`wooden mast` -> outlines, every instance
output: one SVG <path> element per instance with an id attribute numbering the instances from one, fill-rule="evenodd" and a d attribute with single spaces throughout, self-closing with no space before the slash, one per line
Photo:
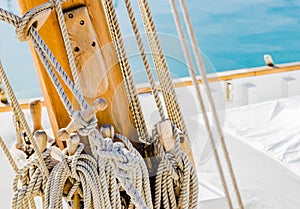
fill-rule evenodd
<path id="1" fill-rule="evenodd" d="M 87 0 L 73 0 L 62 5 L 65 16 L 71 14 L 73 18 L 66 18 L 67 25 L 71 27 L 72 21 L 78 22 L 82 27 L 78 29 L 70 27 L 68 27 L 68 31 L 79 74 L 82 91 L 90 105 L 96 97 L 104 97 L 108 103 L 108 108 L 97 115 L 99 125 L 106 124 L 111 124 L 115 127 L 116 131 L 132 139 L 136 139 L 137 135 L 130 110 L 129 104 L 123 84 L 123 80 L 116 54 L 113 47 L 112 42 L 101 1 Z M 57 138 L 57 131 L 61 128 L 66 127 L 70 121 L 70 119 L 49 77 L 31 43 L 30 46 L 42 91 L 55 138 Z M 56 14 L 53 10 L 48 19 L 39 31 L 40 34 L 69 77 L 72 78 L 68 60 Z M 35 7 L 48 1 L 46 0 L 37 0 L 33 1 L 25 0 L 18 0 L 19 6 L 22 14 Z M 70 101 L 74 101 L 74 97 L 65 85 L 62 85 Z M 63 143 L 58 141 L 60 147 L 63 148 Z M 89 90 L 86 84 L 90 84 L 91 88 Z M 84 25 L 80 20 L 84 20 Z M 91 51 L 88 47 L 92 47 Z"/>

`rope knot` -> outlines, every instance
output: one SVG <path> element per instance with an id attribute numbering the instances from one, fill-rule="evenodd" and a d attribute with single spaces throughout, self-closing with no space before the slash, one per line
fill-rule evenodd
<path id="1" fill-rule="evenodd" d="M 95 115 L 94 115 L 90 120 L 86 121 L 83 116 L 82 118 L 82 113 L 81 111 L 77 111 L 72 115 L 75 129 L 77 130 L 80 135 L 85 136 L 89 135 L 93 129 L 94 130 L 97 126 L 97 119 Z"/>
<path id="2" fill-rule="evenodd" d="M 49 2 L 42 4 L 26 12 L 17 24 L 16 29 L 16 36 L 19 41 L 28 41 L 29 39 L 29 32 L 31 28 L 32 27 L 36 27 L 34 28 L 39 29 L 44 23 L 47 19 L 50 14 L 52 9 L 53 9 L 53 3 Z"/>

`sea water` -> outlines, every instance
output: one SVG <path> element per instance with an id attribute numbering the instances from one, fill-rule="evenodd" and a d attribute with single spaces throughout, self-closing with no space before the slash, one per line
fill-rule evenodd
<path id="1" fill-rule="evenodd" d="M 198 43 L 205 61 L 205 64 L 208 72 L 217 72 L 265 65 L 263 59 L 263 54 L 271 54 L 275 63 L 282 63 L 299 61 L 300 55 L 300 1 L 296 0 L 253 0 L 249 1 L 233 0 L 186 0 L 197 38 Z M 9 79 L 19 99 L 41 96 L 38 80 L 35 72 L 31 55 L 27 43 L 19 43 L 15 37 L 14 27 L 1 22 L 0 25 L 0 58 L 6 70 Z M 170 69 L 174 78 L 189 76 L 180 45 L 180 41 L 177 37 L 177 31 L 173 20 L 169 1 L 165 1 L 149 0 L 150 6 Z M 143 72 L 143 65 L 139 56 L 124 4 L 121 0 L 117 0 L 115 4 L 120 22 L 122 33 L 125 37 L 124 39 L 132 69 L 137 83 L 146 82 L 147 78 Z M 0 7 L 4 8 L 18 14 L 18 7 L 16 1 L 8 0 L 0 0 Z M 137 17 L 139 27 L 145 41 L 144 30 L 142 26 L 142 22 L 138 8 L 137 1 L 132 1 L 135 13 Z M 149 52 L 149 48 L 146 45 L 146 51 Z M 154 67 L 153 62 L 150 62 L 152 68 Z"/>

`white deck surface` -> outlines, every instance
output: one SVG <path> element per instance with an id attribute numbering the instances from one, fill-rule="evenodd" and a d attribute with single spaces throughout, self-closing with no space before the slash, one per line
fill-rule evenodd
<path id="1" fill-rule="evenodd" d="M 300 200 L 298 196 L 300 193 L 300 117 L 300 97 L 293 97 L 284 99 L 236 108 L 226 110 L 225 114 L 221 114 L 221 119 L 224 125 L 224 133 L 229 150 L 236 176 L 246 208 L 253 209 L 296 209 L 300 207 Z M 223 209 L 227 208 L 215 164 L 211 154 L 209 146 L 205 146 L 207 143 L 207 138 L 203 123 L 194 103 L 189 101 L 193 100 L 193 91 L 189 89 L 188 92 L 179 89 L 179 98 L 189 98 L 181 101 L 181 104 L 184 108 L 184 115 L 187 123 L 197 165 L 200 182 L 200 195 L 199 199 L 201 208 L 206 209 Z M 10 208 L 12 193 L 11 187 L 12 183 L 13 172 L 0 150 L 0 192 L 1 208 Z M 14 139 L 13 127 L 11 121 L 12 117 L 12 113 L 0 113 L 0 135 L 6 140 L 8 145 L 12 146 Z M 157 111 L 149 111 L 155 109 L 153 99 L 148 95 L 142 95 L 141 100 L 142 106 L 147 110 L 146 117 L 149 122 L 154 123 L 157 121 Z M 46 128 L 50 127 L 47 121 L 43 126 Z M 45 111 L 44 111 L 44 119 L 46 122 Z M 229 190 L 233 192 L 231 185 Z"/>

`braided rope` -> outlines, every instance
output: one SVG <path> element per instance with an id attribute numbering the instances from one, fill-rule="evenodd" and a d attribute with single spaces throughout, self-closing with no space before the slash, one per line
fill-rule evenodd
<path id="1" fill-rule="evenodd" d="M 194 67 L 190 53 L 188 47 L 182 24 L 181 23 L 179 13 L 177 9 L 176 4 L 174 0 L 170 0 L 170 4 L 173 12 L 173 16 L 181 42 L 181 44 L 185 58 L 193 84 L 194 88 L 195 88 L 199 104 L 200 104 L 201 110 L 204 120 L 206 129 L 208 132 L 209 137 L 210 141 L 212 147 L 215 160 L 216 160 L 217 168 L 218 169 L 222 184 L 225 194 L 228 206 L 231 209 L 233 208 L 232 203 L 231 197 L 230 197 L 227 184 L 225 178 L 224 172 L 221 164 L 219 155 L 216 149 L 215 139 L 214 138 L 211 129 L 205 106 L 203 100 L 197 78 L 196 77 Z"/>
<path id="2" fill-rule="evenodd" d="M 172 80 L 161 45 L 159 39 L 157 32 L 151 13 L 147 0 L 140 0 L 138 1 L 147 36 L 151 51 L 152 51 L 152 56 L 155 66 L 164 98 L 168 114 L 170 118 L 175 125 L 182 130 L 186 137 L 188 136 L 186 128 L 176 95 Z"/>
<path id="3" fill-rule="evenodd" d="M 240 193 L 238 188 L 236 179 L 234 174 L 232 165 L 224 137 L 220 124 L 220 123 L 216 109 L 211 92 L 207 76 L 206 75 L 205 69 L 197 43 L 195 35 L 188 12 L 186 4 L 184 0 L 179 0 L 182 9 L 185 22 L 186 26 L 187 24 L 187 29 L 192 45 L 193 52 L 196 58 L 196 62 L 201 74 L 204 85 L 207 91 L 208 98 L 209 102 L 212 112 L 213 119 L 219 135 L 222 147 L 225 157 L 226 162 L 229 169 L 229 172 L 231 180 L 233 184 L 235 193 L 238 201 L 239 207 L 240 209 L 244 208 Z"/>
<path id="4" fill-rule="evenodd" d="M 66 94 L 57 77 L 50 64 L 44 54 L 42 50 L 39 46 L 38 41 L 33 37 L 32 36 L 32 41 L 36 50 L 40 58 L 40 59 L 44 66 L 50 78 L 62 101 L 69 115 L 73 115 L 74 111 L 73 107 Z"/>
<path id="5" fill-rule="evenodd" d="M 133 78 L 128 59 L 126 53 L 119 25 L 114 7 L 112 1 L 108 0 L 103 0 L 107 20 L 108 20 L 109 29 L 113 40 L 116 52 L 118 56 L 119 61 L 122 72 L 125 87 L 130 105 L 131 110 L 135 123 L 136 128 L 139 136 L 139 140 L 143 142 L 147 142 L 149 138 L 147 130 L 146 123 L 144 118 L 139 100 Z"/>
<path id="6" fill-rule="evenodd" d="M 35 43 L 38 50 L 39 51 L 43 52 L 44 57 L 43 55 L 41 58 L 42 60 L 48 58 L 48 59 L 54 67 L 54 68 L 58 73 L 64 82 L 68 87 L 77 100 L 80 105 L 82 109 L 87 109 L 88 105 L 82 94 L 79 92 L 75 86 L 72 81 L 65 72 L 48 47 L 41 38 L 36 30 L 32 27 L 31 26 L 30 37 L 31 35 L 31 40 Z"/>
<path id="7" fill-rule="evenodd" d="M 31 208 L 36 208 L 34 201 L 34 196 L 38 196 L 45 187 L 47 180 L 46 176 L 41 173 L 39 166 L 39 160 L 36 156 L 32 156 L 27 164 L 22 168 L 17 171 L 15 176 L 13 180 L 13 188 L 14 194 L 12 200 L 12 209 L 29 208 L 29 203 Z M 44 161 L 51 162 L 46 159 L 50 157 L 50 148 L 42 153 L 42 158 Z M 20 181 L 21 185 L 18 185 Z"/>
<path id="8" fill-rule="evenodd" d="M 37 50 L 42 61 L 47 57 L 56 70 L 75 97 L 80 105 L 82 109 L 85 109 L 89 106 L 80 92 L 75 86 L 56 59 L 53 54 L 48 47 L 44 42 L 34 27 L 30 27 L 27 25 L 30 21 L 33 16 L 38 14 L 38 12 L 44 11 L 52 8 L 54 3 L 46 3 L 41 5 L 35 9 L 30 10 L 26 13 L 24 17 L 20 18 L 12 13 L 0 8 L 0 20 L 4 21 L 16 27 L 17 36 L 23 37 L 25 33 L 28 37 L 20 39 L 22 40 L 26 40 L 29 38 L 32 40 Z M 54 73 L 53 76 L 50 76 L 56 87 L 59 86 L 55 84 L 59 81 Z M 28 28 L 28 31 L 24 32 L 24 28 Z M 64 90 L 62 88 L 58 88 L 58 91 Z M 48 70 L 50 68 L 47 66 L 44 67 Z M 44 60 L 43 62 L 44 66 L 45 64 Z M 63 96 L 61 92 L 60 96 Z M 56 79 L 52 78 L 55 76 Z M 40 53 L 43 52 L 43 55 Z M 62 99 L 65 100 L 65 98 Z"/>
<path id="9" fill-rule="evenodd" d="M 165 153 L 162 147 L 159 142 L 158 138 L 157 131 L 153 131 L 153 137 L 155 140 L 155 147 L 162 159 L 158 167 L 155 183 L 155 198 L 154 207 L 155 209 L 166 208 L 197 208 L 198 200 L 198 187 L 197 176 L 194 168 L 192 164 L 189 160 L 185 153 L 181 150 L 180 145 L 180 139 L 178 130 L 174 128 L 175 145 L 174 149 L 167 153 Z M 174 178 L 174 174 L 171 173 L 173 169 L 178 177 L 179 178 Z M 175 194 L 175 187 L 179 188 L 179 194 Z M 171 165 L 172 169 L 168 167 Z"/>
<path id="10" fill-rule="evenodd" d="M 79 92 L 81 88 L 80 85 L 79 78 L 74 57 L 72 50 L 66 24 L 65 19 L 63 14 L 62 5 L 61 7 L 62 0 L 53 0 L 55 5 L 56 12 L 63 39 L 65 46 L 66 51 L 69 63 L 71 70 L 72 76 L 74 80 L 75 87 Z"/>
<path id="11" fill-rule="evenodd" d="M 151 88 L 161 119 L 164 120 L 166 117 L 164 112 L 162 103 L 160 99 L 153 75 L 151 71 L 150 66 L 142 40 L 137 24 L 137 22 L 135 18 L 133 9 L 132 8 L 130 0 L 124 0 L 127 10 L 129 17 L 136 39 L 141 55 L 145 68 L 148 78 Z"/>

